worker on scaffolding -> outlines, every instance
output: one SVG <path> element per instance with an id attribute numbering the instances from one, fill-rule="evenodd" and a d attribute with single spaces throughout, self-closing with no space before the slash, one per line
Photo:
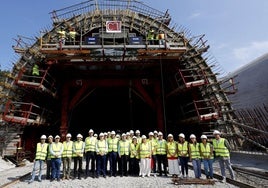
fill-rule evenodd
<path id="1" fill-rule="evenodd" d="M 147 35 L 147 38 L 149 45 L 154 45 L 155 35 L 155 30 L 152 28 L 151 27 Z"/>
<path id="2" fill-rule="evenodd" d="M 39 67 L 38 63 L 35 63 L 32 68 L 32 81 L 34 82 L 38 82 L 38 78 L 40 75 Z"/>
<path id="3" fill-rule="evenodd" d="M 60 45 L 60 46 L 65 45 L 66 37 L 66 31 L 65 31 L 63 26 L 61 26 L 59 31 L 56 33 L 58 33 L 58 37 Z"/>
<path id="4" fill-rule="evenodd" d="M 76 32 L 74 27 L 70 27 L 69 29 L 68 38 L 69 39 L 68 44 L 71 45 L 75 45 L 76 35 L 77 37 L 77 32 Z"/>

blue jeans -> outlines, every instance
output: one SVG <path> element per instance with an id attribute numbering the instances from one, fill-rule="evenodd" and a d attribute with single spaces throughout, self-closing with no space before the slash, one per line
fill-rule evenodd
<path id="1" fill-rule="evenodd" d="M 36 171 L 38 170 L 39 167 L 39 171 L 38 180 L 41 181 L 42 173 L 43 166 L 44 162 L 43 160 L 35 160 L 33 168 L 31 181 L 34 181 L 36 175 Z"/>
<path id="2" fill-rule="evenodd" d="M 51 159 L 52 165 L 52 179 L 56 179 L 55 178 L 59 179 L 60 177 L 61 160 L 61 158 L 53 158 Z"/>
<path id="3" fill-rule="evenodd" d="M 188 174 L 188 165 L 189 157 L 182 157 L 180 156 L 179 158 L 180 162 L 182 175 L 185 175 L 185 172 L 187 176 Z"/>
<path id="4" fill-rule="evenodd" d="M 192 163 L 195 176 L 195 178 L 200 178 L 201 176 L 201 160 L 199 159 L 192 159 Z"/>
<path id="5" fill-rule="evenodd" d="M 102 174 L 104 176 L 106 176 L 106 155 L 100 156 L 102 155 L 97 155 L 97 176 L 98 176 Z"/>
<path id="6" fill-rule="evenodd" d="M 213 165 L 212 167 L 213 163 L 213 159 L 203 159 L 204 168 L 206 176 L 208 176 L 212 178 L 213 178 Z"/>
<path id="7" fill-rule="evenodd" d="M 225 164 L 227 168 L 228 169 L 232 179 L 236 178 L 235 177 L 234 172 L 231 166 L 230 159 L 231 158 L 219 157 L 218 158 L 220 167 L 222 176 L 225 177 L 226 177 L 225 168 Z"/>

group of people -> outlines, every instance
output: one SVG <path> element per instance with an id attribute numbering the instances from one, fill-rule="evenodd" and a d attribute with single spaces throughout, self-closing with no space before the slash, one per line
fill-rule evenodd
<path id="1" fill-rule="evenodd" d="M 76 32 L 74 27 L 68 27 L 70 28 L 66 31 L 64 27 L 62 25 L 58 31 L 57 31 L 59 43 L 62 45 L 65 45 L 67 40 L 67 44 L 74 45 L 75 45 L 76 39 L 76 37 L 78 33 Z"/>
<path id="2" fill-rule="evenodd" d="M 92 129 L 90 129 L 87 136 L 84 141 L 82 134 L 77 134 L 75 141 L 72 141 L 72 136 L 69 132 L 62 143 L 59 135 L 55 136 L 54 141 L 52 135 L 47 138 L 44 134 L 40 137 L 41 141 L 37 144 L 32 176 L 28 183 L 33 182 L 36 176 L 36 171 L 39 169 L 38 181 L 42 182 L 42 171 L 45 161 L 47 165 L 47 170 L 46 177 L 52 181 L 64 179 L 81 179 L 82 174 L 86 178 L 90 177 L 95 178 L 110 176 L 138 176 L 142 177 L 154 175 L 162 176 L 170 174 L 174 177 L 188 178 L 188 162 L 192 160 L 195 178 L 201 178 L 201 162 L 203 162 L 206 177 L 209 179 L 213 178 L 213 162 L 215 158 L 219 160 L 223 181 L 226 181 L 225 164 L 229 170 L 231 176 L 234 180 L 234 174 L 230 162 L 230 147 L 228 141 L 220 136 L 220 132 L 216 130 L 213 133 L 215 137 L 210 143 L 206 135 L 201 135 L 201 142 L 198 143 L 194 134 L 191 134 L 189 142 L 185 140 L 185 135 L 182 133 L 178 135 L 178 141 L 175 141 L 172 134 L 168 134 L 167 139 L 163 139 L 163 133 L 157 131 L 149 132 L 148 137 L 145 135 L 141 135 L 139 130 L 126 132 L 120 135 L 113 131 L 96 135 Z M 85 157 L 85 169 L 81 168 Z M 73 173 L 71 178 L 71 169 L 73 165 Z M 48 138 L 48 143 L 45 142 Z"/>

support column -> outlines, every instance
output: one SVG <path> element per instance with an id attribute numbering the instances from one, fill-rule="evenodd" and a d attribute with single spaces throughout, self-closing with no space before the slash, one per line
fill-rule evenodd
<path id="1" fill-rule="evenodd" d="M 68 82 L 65 82 L 63 87 L 62 94 L 62 103 L 61 107 L 62 105 L 61 112 L 61 119 L 60 134 L 62 138 L 67 134 L 68 128 L 68 113 L 69 97 L 69 86 Z"/>
<path id="2" fill-rule="evenodd" d="M 157 123 L 157 127 L 158 131 L 160 131 L 164 133 L 166 131 L 165 128 L 165 124 L 164 120 L 165 122 L 163 111 L 163 103 L 162 98 L 161 87 L 159 82 L 155 82 L 154 87 L 155 97 L 156 95 L 155 99 L 156 109 Z"/>

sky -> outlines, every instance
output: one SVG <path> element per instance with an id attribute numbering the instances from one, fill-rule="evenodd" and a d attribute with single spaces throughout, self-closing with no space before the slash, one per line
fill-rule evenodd
<path id="1" fill-rule="evenodd" d="M 197 36 L 205 34 L 204 40 L 208 40 L 206 44 L 210 46 L 209 53 L 213 58 L 224 73 L 230 73 L 260 57 L 268 52 L 268 0 L 224 0 L 220 1 L 214 0 L 140 0 L 145 4 L 160 11 L 168 11 L 172 18 L 172 23 L 189 31 L 191 36 Z M 86 0 L 42 0 L 9 0 L 1 4 L 0 9 L 0 58 L 1 70 L 9 70 L 13 67 L 12 63 L 15 63 L 19 56 L 12 50 L 12 45 L 16 45 L 16 40 L 18 35 L 25 37 L 32 38 L 40 36 L 40 31 L 52 27 L 52 21 L 49 13 L 54 10 L 58 10 L 84 1 Z"/>

